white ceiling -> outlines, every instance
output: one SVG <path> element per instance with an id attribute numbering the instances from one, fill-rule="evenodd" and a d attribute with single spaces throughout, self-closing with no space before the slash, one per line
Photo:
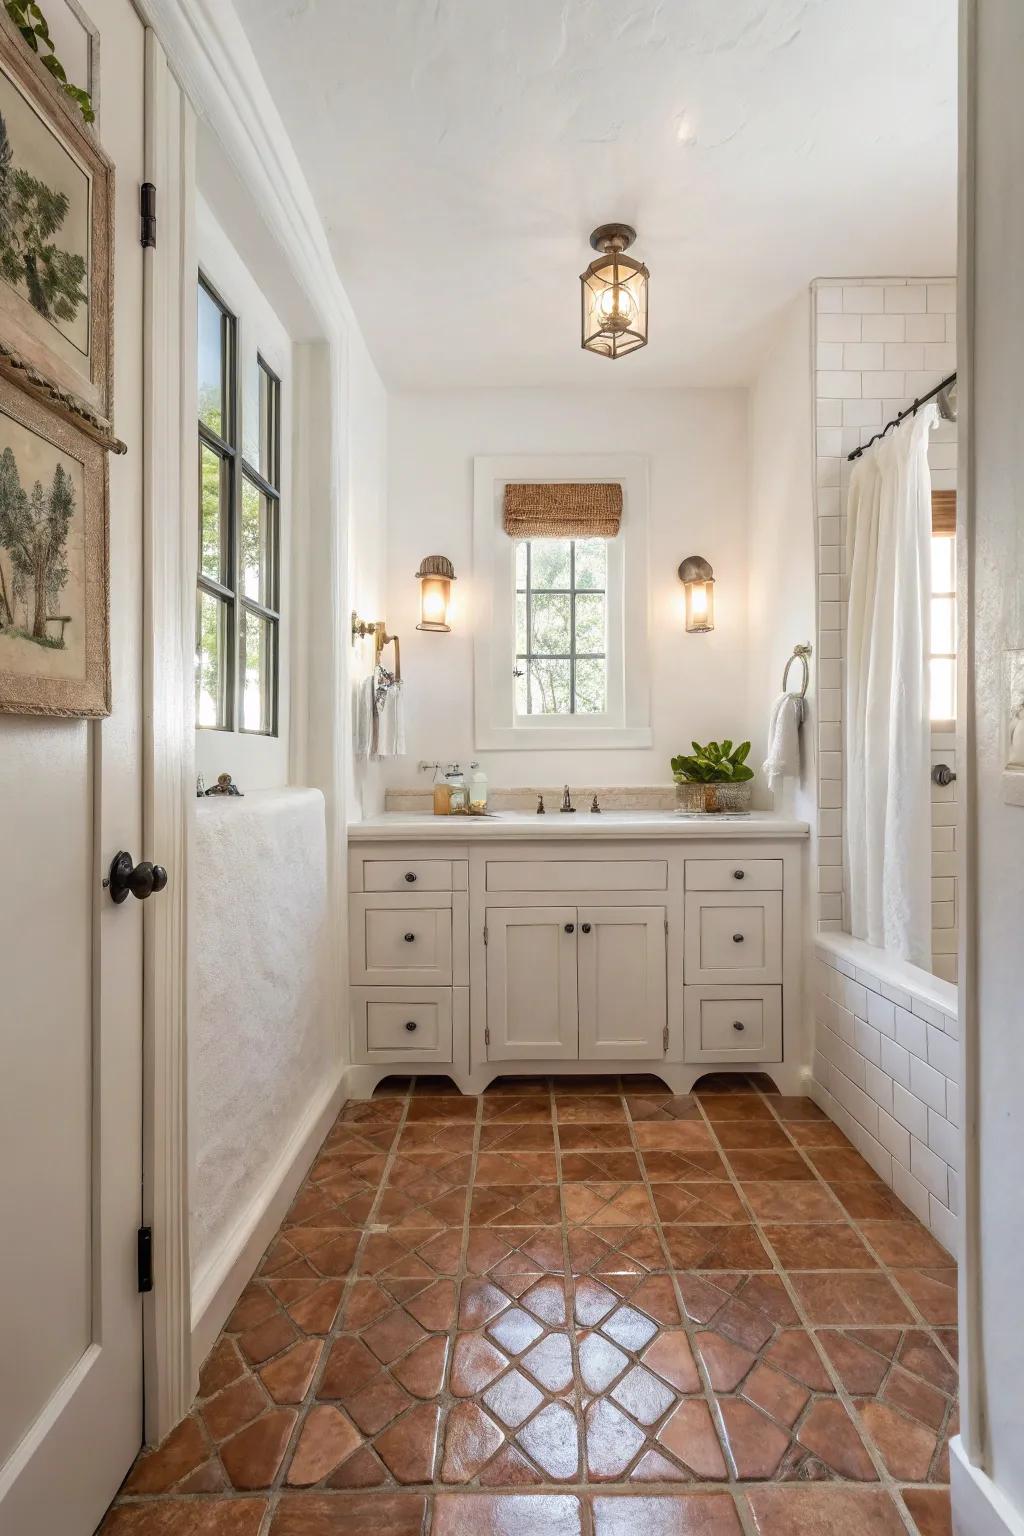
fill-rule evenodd
<path id="1" fill-rule="evenodd" d="M 955 0 L 244 0 L 238 10 L 319 204 L 338 267 L 383 377 L 391 387 L 593 384 L 647 387 L 737 384 L 751 379 L 783 306 L 820 275 L 927 275 L 952 273 L 955 254 Z M 635 224 L 638 253 L 651 268 L 649 347 L 615 363 L 579 351 L 579 274 L 591 258 L 589 232 L 610 219 Z"/>

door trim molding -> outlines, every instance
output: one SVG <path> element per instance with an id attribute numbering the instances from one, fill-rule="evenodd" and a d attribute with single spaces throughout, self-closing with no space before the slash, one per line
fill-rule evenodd
<path id="1" fill-rule="evenodd" d="M 194 795 L 192 688 L 194 528 L 185 494 L 194 477 L 196 428 L 194 347 L 185 338 L 195 331 L 194 258 L 195 121 L 192 109 L 173 76 L 157 36 L 146 28 L 145 175 L 158 189 L 159 244 L 144 251 L 144 701 L 144 856 L 166 863 L 171 875 L 165 893 L 144 908 L 143 1222 L 154 1231 L 154 1288 L 144 1299 L 144 1414 L 146 1443 L 157 1444 L 188 1411 L 193 1395 L 188 1207 L 187 1052 L 188 979 L 187 918 L 189 811 Z"/>

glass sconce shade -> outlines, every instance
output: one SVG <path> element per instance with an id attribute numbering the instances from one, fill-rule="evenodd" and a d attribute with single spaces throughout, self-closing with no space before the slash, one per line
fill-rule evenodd
<path id="1" fill-rule="evenodd" d="M 702 557 L 687 557 L 678 568 L 679 578 L 683 584 L 685 595 L 685 628 L 688 633 L 705 633 L 714 630 L 714 578 L 712 566 Z"/>
<path id="2" fill-rule="evenodd" d="M 452 562 L 443 556 L 433 555 L 424 558 L 416 575 L 421 584 L 420 606 L 421 610 L 420 622 L 415 626 L 418 630 L 432 632 L 450 632 L 449 613 L 452 581 L 456 579 Z"/>
<path id="3" fill-rule="evenodd" d="M 648 290 L 649 272 L 645 265 L 623 253 L 635 238 L 635 232 L 627 225 L 609 224 L 594 230 L 590 244 L 602 253 L 581 276 L 582 323 L 581 342 L 583 348 L 613 360 L 647 344 L 648 337 Z"/>

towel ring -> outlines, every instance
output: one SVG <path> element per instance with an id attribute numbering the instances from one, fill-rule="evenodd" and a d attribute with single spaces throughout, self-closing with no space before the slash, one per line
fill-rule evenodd
<path id="1" fill-rule="evenodd" d="M 796 645 L 791 656 L 787 660 L 784 670 L 782 682 L 782 692 L 786 693 L 788 689 L 788 676 L 793 662 L 799 660 L 802 670 L 799 698 L 804 701 L 808 690 L 810 677 L 808 657 L 812 654 L 812 647 L 811 643 Z M 801 720 L 806 712 L 806 705 L 802 703 Z"/>

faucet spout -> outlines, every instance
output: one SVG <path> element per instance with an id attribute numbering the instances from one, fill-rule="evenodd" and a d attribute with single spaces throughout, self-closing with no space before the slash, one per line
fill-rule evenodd
<path id="1" fill-rule="evenodd" d="M 571 804 L 570 792 L 568 784 L 565 784 L 560 810 L 561 813 L 575 813 L 576 808 Z"/>

